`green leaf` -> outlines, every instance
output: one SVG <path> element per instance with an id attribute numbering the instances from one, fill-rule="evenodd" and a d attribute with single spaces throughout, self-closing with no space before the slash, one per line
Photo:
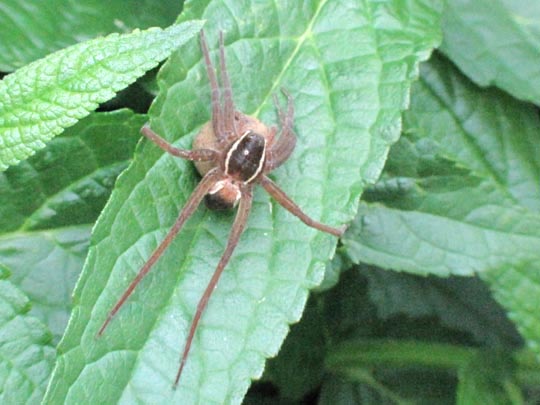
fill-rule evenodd
<path id="1" fill-rule="evenodd" d="M 23 232 L 15 232 L 0 236 L 0 260 L 14 270 L 10 280 L 22 290 L 30 299 L 32 303 L 31 314 L 46 324 L 53 334 L 54 338 L 54 344 L 58 342 L 63 333 L 72 308 L 71 299 L 73 288 L 82 268 L 88 249 L 91 225 L 79 225 L 68 228 L 48 229 L 29 233 Z"/>
<path id="2" fill-rule="evenodd" d="M 293 326 L 279 353 L 278 357 L 269 361 L 263 378 L 269 380 L 279 389 L 280 396 L 298 402 L 310 392 L 315 391 L 323 379 L 324 367 L 324 359 L 326 346 L 324 333 L 321 327 L 324 322 L 320 308 L 322 303 L 312 296 L 306 306 L 301 322 Z M 298 372 L 298 367 L 302 367 L 302 372 Z"/>
<path id="3" fill-rule="evenodd" d="M 324 327 L 325 334 L 330 342 L 337 342 L 347 338 L 367 336 L 376 333 L 378 320 L 377 315 L 377 308 L 370 300 L 368 294 L 368 285 L 367 280 L 363 273 L 363 268 L 359 266 L 342 273 L 340 277 L 339 282 L 334 288 L 324 292 L 322 296 L 324 300 L 323 305 L 325 323 L 321 324 L 320 327 Z"/>
<path id="4" fill-rule="evenodd" d="M 51 343 L 51 335 L 43 324 L 28 313 L 30 303 L 27 297 L 16 287 L 8 281 L 0 280 L 0 367 L 2 371 L 0 375 L 0 402 L 4 404 L 38 404 L 43 397 L 49 376 L 54 364 L 55 350 Z"/>
<path id="5" fill-rule="evenodd" d="M 291 324 L 300 318 L 309 289 L 321 282 L 326 262 L 333 254 L 337 239 L 309 228 L 257 189 L 255 201 L 247 229 L 209 303 L 198 330 L 179 387 L 171 389 L 188 328 L 199 299 L 224 249 L 233 214 L 212 213 L 201 207 L 99 339 L 94 338 L 111 307 L 169 229 L 198 180 L 192 165 L 165 154 L 148 141 L 120 181 L 95 229 L 87 264 L 75 291 L 76 307 L 60 347 L 61 354 L 46 399 L 46 403 L 124 402 L 240 403 L 251 380 L 261 375 L 265 359 L 276 354 Z M 407 105 L 409 84 L 417 75 L 417 62 L 426 58 L 439 39 L 437 27 L 441 4 L 411 0 L 400 6 L 391 2 L 342 0 L 338 2 L 323 1 L 266 3 L 201 1 L 189 3 L 183 18 L 204 18 L 213 22 L 206 31 L 212 48 L 216 47 L 218 30 L 225 30 L 226 53 L 238 109 L 272 124 L 277 120 L 271 96 L 284 86 L 295 99 L 298 143 L 293 157 L 272 175 L 280 185 L 311 217 L 333 225 L 345 224 L 353 217 L 363 183 L 378 178 L 390 144 L 399 136 L 400 112 Z M 192 41 L 172 57 L 159 76 L 161 92 L 151 110 L 153 129 L 179 146 L 188 148 L 194 134 L 209 118 L 209 90 L 198 41 Z"/>
<path id="6" fill-rule="evenodd" d="M 446 370 L 446 374 L 457 372 L 459 376 L 458 403 L 462 404 L 499 403 L 522 403 L 519 386 L 515 383 L 513 373 L 515 368 L 520 367 L 524 364 L 515 364 L 514 360 L 520 357 L 513 358 L 509 353 L 493 350 L 483 350 L 438 343 L 422 343 L 415 341 L 371 340 L 370 339 L 344 341 L 329 352 L 326 363 L 329 371 L 347 377 L 349 381 L 364 383 L 400 404 L 399 396 L 418 400 L 420 398 L 428 395 L 433 396 L 428 403 L 433 403 L 442 393 L 436 389 L 421 394 L 422 388 L 414 387 L 418 381 L 410 380 L 408 386 L 395 377 L 399 369 L 412 370 L 422 367 L 432 374 Z M 384 367 L 391 371 L 387 375 L 390 381 L 385 384 L 378 382 L 372 375 L 384 376 Z M 510 397 L 516 401 L 511 402 Z"/>
<path id="7" fill-rule="evenodd" d="M 344 238 L 351 259 L 356 262 L 362 261 L 388 269 L 392 269 L 419 274 L 432 274 L 442 277 L 452 274 L 464 276 L 487 271 L 491 268 L 508 266 L 523 260 L 537 258 L 540 247 L 540 216 L 519 208 L 497 206 L 501 201 L 493 188 L 488 187 L 481 189 L 465 189 L 450 196 L 435 193 L 426 195 L 426 200 L 433 196 L 433 201 L 426 201 L 426 206 L 418 210 L 403 210 L 376 204 L 361 203 L 358 216 Z M 440 203 L 441 210 L 443 205 L 449 206 L 452 200 L 456 201 L 455 209 L 464 211 L 454 218 L 449 213 L 437 212 L 436 203 L 438 197 L 452 197 Z M 487 199 L 490 195 L 498 198 Z"/>
<path id="8" fill-rule="evenodd" d="M 447 279 L 432 277 L 421 277 L 409 274 L 403 274 L 375 269 L 362 268 L 360 272 L 368 278 L 368 288 L 370 300 L 377 306 L 377 312 L 380 317 L 391 322 L 399 315 L 403 314 L 413 318 L 437 317 L 443 325 L 449 328 L 471 334 L 476 342 L 491 347 L 509 347 L 516 346 L 522 342 L 512 323 L 508 319 L 505 313 L 494 301 L 487 286 L 477 278 L 451 277 Z"/>
<path id="9" fill-rule="evenodd" d="M 64 49 L 26 66 L 7 76 L 0 83 L 0 165 L 0 171 L 31 155 L 37 150 L 44 147 L 46 142 L 87 115 L 101 103 L 113 97 L 116 91 L 121 90 L 169 55 L 175 48 L 188 40 L 201 28 L 201 22 L 195 21 L 179 25 L 175 25 L 165 30 L 155 28 L 124 35 L 113 34 L 104 38 L 100 38 Z"/>
<path id="10" fill-rule="evenodd" d="M 0 174 L 0 246 L 0 261 L 10 267 L 13 271 L 10 281 L 22 289 L 32 302 L 31 314 L 47 324 L 57 342 L 63 333 L 71 308 L 71 294 L 87 253 L 91 228 L 110 194 L 117 175 L 126 168 L 139 138 L 138 131 L 147 118 L 125 110 L 112 113 L 102 113 L 92 114 L 51 141 L 47 147 L 28 159 Z"/>
<path id="11" fill-rule="evenodd" d="M 536 112 L 527 106 L 516 102 L 498 91 L 478 91 L 443 60 L 435 59 L 424 66 L 422 80 L 414 89 L 411 109 L 406 115 L 407 132 L 390 156 L 387 167 L 387 176 L 368 196 L 368 201 L 378 201 L 385 204 L 361 203 L 360 214 L 344 239 L 349 253 L 355 259 L 389 268 L 418 273 L 469 275 L 502 265 L 538 258 L 540 249 L 540 216 L 536 211 L 540 206 L 540 156 L 534 146 L 540 125 Z"/>
<path id="12" fill-rule="evenodd" d="M 398 367 L 413 364 L 436 368 L 457 368 L 465 365 L 470 360 L 474 353 L 473 349 L 446 344 L 434 343 L 425 343 L 414 341 L 358 340 L 344 341 L 335 347 L 327 357 L 326 362 L 328 369 L 341 372 L 345 372 L 359 368 L 384 364 L 392 365 Z"/>
<path id="13" fill-rule="evenodd" d="M 522 396 L 520 387 L 515 384 L 511 377 L 511 364 L 507 356 L 501 354 L 499 357 L 487 356 L 481 353 L 476 356 L 467 364 L 460 368 L 458 375 L 459 383 L 457 392 L 456 403 L 460 405 L 478 404 L 483 403 L 488 404 L 525 404 L 524 400 Z"/>
<path id="14" fill-rule="evenodd" d="M 321 405 L 358 405 L 366 403 L 364 391 L 360 385 L 346 381 L 343 379 L 335 377 L 330 377 L 323 386 L 319 399 L 317 403 Z"/>
<path id="15" fill-rule="evenodd" d="M 536 359 L 540 364 L 540 315 L 538 309 L 540 306 L 540 264 L 538 260 L 531 262 L 524 262 L 511 266 L 503 266 L 490 268 L 488 272 L 482 274 L 482 278 L 489 284 L 497 301 L 507 309 L 509 318 L 516 324 L 518 329 L 527 342 L 527 346 L 536 354 Z"/>
<path id="16" fill-rule="evenodd" d="M 473 1 L 461 0 L 447 1 L 443 22 L 444 41 L 441 49 L 475 82 L 482 86 L 496 85 L 518 98 L 540 104 L 540 71 L 536 62 L 540 59 L 540 2 L 525 0 L 477 0 Z"/>
<path id="17" fill-rule="evenodd" d="M 498 330 L 498 325 L 493 325 L 488 310 L 479 311 L 481 305 L 493 306 L 483 297 L 484 293 L 474 295 L 479 289 L 466 288 L 463 293 L 451 290 L 471 283 L 476 280 L 463 278 L 443 279 L 427 278 L 373 269 L 363 264 L 345 272 L 336 288 L 316 297 L 321 301 L 318 307 L 324 309 L 325 317 L 302 335 L 307 336 L 316 331 L 326 336 L 327 366 L 320 398 L 326 398 L 331 391 L 335 398 L 349 391 L 339 385 L 330 376 L 346 378 L 349 383 L 356 382 L 363 390 L 358 390 L 364 401 L 358 403 L 387 403 L 386 399 L 391 399 L 390 403 L 454 403 L 457 385 L 455 375 L 466 367 L 498 365 L 498 370 L 508 370 L 504 375 L 493 368 L 492 372 L 501 382 L 513 379 L 532 387 L 538 384 L 538 366 L 528 351 L 510 352 L 516 342 L 491 339 L 484 342 L 497 349 L 489 350 L 463 346 L 472 342 L 462 333 L 468 329 L 475 331 L 474 321 L 489 330 L 483 333 L 488 336 Z M 461 312 L 462 326 L 456 325 L 452 317 L 460 306 L 460 299 L 468 295 L 479 299 L 479 307 L 469 304 Z M 366 288 L 383 318 L 377 318 L 372 304 L 367 299 Z M 297 362 L 291 357 L 291 369 L 303 370 L 305 362 Z M 301 341 L 302 338 L 291 333 L 284 344 L 289 345 L 292 338 Z M 440 326 L 438 318 L 455 330 Z M 397 290 L 400 280 L 404 293 Z M 389 302 L 384 309 L 388 312 L 382 312 L 381 308 L 385 302 Z M 488 375 L 491 369 L 483 369 L 484 376 Z M 483 315 L 488 315 L 486 320 L 476 320 Z M 508 353 L 499 351 L 501 347 L 508 348 Z M 388 283 L 386 290 L 380 283 Z M 449 311 L 444 315 L 443 305 Z M 380 294 L 374 297 L 374 289 Z"/>
<path id="18" fill-rule="evenodd" d="M 75 2 L 67 0 L 49 0 L 45 2 L 27 1 L 2 1 L 0 7 L 0 71 L 9 72 L 67 46 L 114 32 L 127 32 L 137 28 L 147 28 L 153 26 L 165 27 L 173 23 L 182 6 L 182 2 L 175 0 L 162 0 L 158 2 L 151 0 L 87 0 L 83 2 Z"/>
<path id="19" fill-rule="evenodd" d="M 490 283 L 497 299 L 510 313 L 511 318 L 534 351 L 540 355 L 540 282 L 538 264 L 540 257 L 540 216 L 539 212 L 540 156 L 537 146 L 540 124 L 537 112 L 528 105 L 520 103 L 496 90 L 480 91 L 452 68 L 449 62 L 436 58 L 424 66 L 421 80 L 413 89 L 411 110 L 405 114 L 406 132 L 390 156 L 385 177 L 367 196 L 368 202 L 361 204 L 360 213 L 343 241 L 352 259 L 371 263 L 382 267 L 422 274 L 432 273 L 441 276 L 449 274 L 468 275 L 478 272 Z"/>
<path id="20" fill-rule="evenodd" d="M 449 397 L 453 397 L 452 392 L 448 393 L 448 388 L 452 381 L 449 377 L 454 369 L 467 362 L 474 354 L 474 350 L 455 345 L 435 343 L 425 343 L 411 340 L 367 339 L 350 339 L 335 345 L 330 349 L 326 359 L 327 372 L 363 386 L 362 394 L 365 399 L 375 396 L 369 403 L 391 403 L 404 404 L 427 403 L 450 403 L 444 400 Z"/>

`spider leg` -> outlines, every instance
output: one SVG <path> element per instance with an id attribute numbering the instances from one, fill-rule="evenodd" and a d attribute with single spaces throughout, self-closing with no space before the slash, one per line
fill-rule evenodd
<path id="1" fill-rule="evenodd" d="M 214 67 L 211 60 L 205 35 L 202 29 L 200 33 L 201 46 L 204 59 L 211 88 L 212 116 L 212 127 L 215 135 L 218 140 L 224 138 L 223 117 L 223 112 L 220 103 L 220 92 Z"/>
<path id="2" fill-rule="evenodd" d="M 291 95 L 284 89 L 282 89 L 283 93 L 287 96 L 288 103 L 287 112 L 285 113 L 281 108 L 278 102 L 277 96 L 273 96 L 274 101 L 281 123 L 281 133 L 279 137 L 271 147 L 269 157 L 265 165 L 265 171 L 268 172 L 273 170 L 281 165 L 289 158 L 295 147 L 296 143 L 296 138 L 292 128 L 293 127 L 294 107 Z"/>
<path id="3" fill-rule="evenodd" d="M 194 212 L 204 197 L 214 185 L 220 175 L 216 168 L 206 174 L 195 189 L 179 215 L 176 221 L 164 239 L 154 251 L 151 256 L 141 269 L 137 275 L 132 281 L 121 297 L 110 311 L 106 319 L 103 323 L 98 332 L 97 337 L 101 336 L 108 325 L 114 316 L 132 293 L 139 283 L 147 274 L 181 229 L 186 221 Z"/>
<path id="4" fill-rule="evenodd" d="M 269 129 L 269 130 L 267 138 L 268 145 L 273 145 L 278 129 L 276 126 L 271 126 Z"/>
<path id="5" fill-rule="evenodd" d="M 334 228 L 316 221 L 311 218 L 301 210 L 301 208 L 289 198 L 283 190 L 282 190 L 271 180 L 267 176 L 263 175 L 259 181 L 263 187 L 275 200 L 292 214 L 297 217 L 307 225 L 311 227 L 338 237 L 342 236 L 345 230 L 345 227 L 339 228 Z"/>
<path id="6" fill-rule="evenodd" d="M 192 321 L 181 358 L 180 365 L 174 382 L 173 389 L 177 386 L 187 359 L 195 333 L 202 315 L 206 307 L 210 297 L 216 286 L 224 269 L 226 266 L 245 228 L 251 208 L 252 202 L 252 185 L 245 185 L 241 191 L 242 193 L 237 214 L 230 233 L 226 248 L 218 264 L 214 273 L 198 303 L 194 317 Z"/>
<path id="7" fill-rule="evenodd" d="M 218 154 L 215 150 L 208 149 L 190 150 L 180 149 L 173 146 L 153 131 L 151 129 L 147 123 L 141 129 L 141 133 L 151 141 L 159 147 L 172 155 L 185 159 L 193 161 L 206 161 L 217 160 Z"/>
<path id="8" fill-rule="evenodd" d="M 226 61 L 224 47 L 224 43 L 223 32 L 220 31 L 219 41 L 220 59 L 221 79 L 223 90 L 223 99 L 224 103 L 223 112 L 224 130 L 226 134 L 226 137 L 231 138 L 236 136 L 234 112 L 234 106 L 232 89 L 226 65 Z"/>

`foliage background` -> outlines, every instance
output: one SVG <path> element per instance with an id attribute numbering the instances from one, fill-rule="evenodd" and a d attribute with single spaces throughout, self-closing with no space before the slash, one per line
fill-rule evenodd
<path id="1" fill-rule="evenodd" d="M 173 24 L 182 9 L 180 2 L 139 0 L 79 2 L 56 0 L 44 3 L 0 1 L 0 70 L 7 74 L 0 87 L 0 164 L 10 167 L 0 174 L 0 337 L 1 403 L 36 403 L 45 396 L 45 403 L 201 401 L 259 403 L 537 403 L 540 395 L 540 156 L 539 89 L 540 6 L 523 1 L 383 1 L 293 2 L 202 1 L 188 3 L 179 21 L 207 20 L 205 30 L 214 40 L 218 29 L 225 30 L 236 101 L 242 110 L 276 122 L 270 95 L 284 85 L 295 96 L 299 145 L 287 166 L 275 174 L 277 181 L 311 214 L 333 224 L 352 222 L 330 263 L 337 242 L 296 222 L 260 192 L 247 231 L 205 317 L 184 383 L 174 392 L 170 388 L 186 326 L 209 272 L 221 254 L 231 218 L 201 211 L 99 342 L 93 336 L 104 315 L 170 225 L 198 178 L 188 163 L 174 161 L 143 141 L 137 148 L 139 128 L 149 117 L 156 131 L 184 146 L 208 118 L 208 85 L 202 68 L 195 27 L 99 39 L 104 35 Z M 261 378 L 247 391 L 250 379 L 261 375 L 265 358 L 274 356 L 288 331 L 287 324 L 297 320 L 277 356 L 267 362 Z M 126 87 L 185 42 L 156 75 L 155 69 Z M 73 288 L 86 260 L 85 269 L 72 301 Z M 59 49 L 50 59 L 30 63 Z M 106 82 L 120 93 L 113 99 Z M 71 323 L 58 349 L 69 317 Z M 306 303 L 307 290 L 317 287 Z"/>

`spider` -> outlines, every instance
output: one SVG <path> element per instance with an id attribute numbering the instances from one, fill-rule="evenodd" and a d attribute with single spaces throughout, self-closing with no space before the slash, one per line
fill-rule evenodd
<path id="1" fill-rule="evenodd" d="M 282 127 L 280 136 L 276 138 L 277 128 L 273 126 L 269 128 L 258 120 L 236 110 L 233 100 L 232 90 L 226 66 L 223 33 L 219 34 L 219 56 L 222 92 L 219 87 L 214 66 L 211 61 L 205 34 L 201 30 L 200 35 L 201 47 L 211 89 L 212 120 L 205 124 L 194 140 L 192 151 L 176 148 L 154 132 L 146 123 L 141 130 L 142 134 L 166 152 L 179 158 L 194 161 L 202 179 L 189 198 L 172 227 L 111 310 L 98 332 L 98 337 L 102 335 L 108 325 L 139 283 L 147 274 L 203 200 L 209 209 L 220 210 L 238 208 L 227 243 L 225 250 L 198 304 L 191 324 L 174 383 L 173 388 L 177 386 L 189 354 L 190 348 L 200 320 L 210 298 L 246 226 L 252 203 L 254 185 L 259 184 L 283 207 L 309 226 L 338 237 L 342 236 L 344 229 L 331 227 L 314 220 L 304 213 L 267 175 L 286 161 L 292 153 L 296 143 L 295 135 L 292 128 L 294 111 L 292 98 L 289 93 L 283 90 L 287 100 L 287 111 L 281 110 L 276 95 L 274 99 Z"/>

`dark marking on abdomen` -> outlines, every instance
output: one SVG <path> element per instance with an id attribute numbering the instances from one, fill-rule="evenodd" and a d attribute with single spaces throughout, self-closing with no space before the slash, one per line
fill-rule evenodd
<path id="1" fill-rule="evenodd" d="M 237 179 L 247 183 L 255 179 L 263 169 L 264 165 L 266 142 L 264 137 L 253 132 L 247 132 L 232 145 L 227 154 L 225 165 L 227 174 Z"/>

